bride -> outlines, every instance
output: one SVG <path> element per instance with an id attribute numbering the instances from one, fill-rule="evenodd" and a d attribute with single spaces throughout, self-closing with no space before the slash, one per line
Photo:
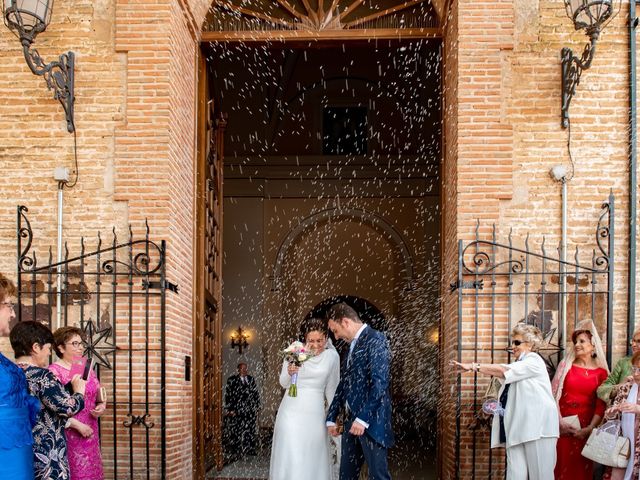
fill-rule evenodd
<path id="1" fill-rule="evenodd" d="M 339 356 L 329 339 L 326 322 L 315 317 L 304 322 L 303 329 L 306 347 L 314 352 L 315 356 L 303 363 L 301 367 L 290 366 L 285 360 L 280 375 L 280 383 L 283 388 L 288 389 L 293 374 L 298 372 L 297 397 L 291 397 L 285 392 L 276 417 L 272 446 L 269 480 L 290 480 L 294 478 L 305 478 L 305 480 L 329 480 L 335 475 L 339 461 L 339 446 L 330 447 L 330 441 L 325 424 L 326 408 L 330 405 L 339 382 L 340 362 Z"/>

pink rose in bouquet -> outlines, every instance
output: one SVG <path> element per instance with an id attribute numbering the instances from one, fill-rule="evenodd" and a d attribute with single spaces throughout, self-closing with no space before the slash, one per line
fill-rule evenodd
<path id="1" fill-rule="evenodd" d="M 300 367 L 303 363 L 314 355 L 313 352 L 307 349 L 302 342 L 295 341 L 282 352 L 285 359 L 290 365 L 294 365 Z M 288 393 L 290 397 L 297 397 L 297 381 L 298 375 L 296 372 L 291 378 L 291 384 Z"/>

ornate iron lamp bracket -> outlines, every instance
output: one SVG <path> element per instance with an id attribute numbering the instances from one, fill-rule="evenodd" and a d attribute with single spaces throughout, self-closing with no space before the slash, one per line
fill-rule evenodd
<path id="1" fill-rule="evenodd" d="M 49 90 L 53 90 L 54 94 L 54 98 L 60 102 L 64 110 L 66 118 L 68 132 L 72 133 L 75 129 L 74 120 L 74 53 L 70 52 L 60 55 L 58 60 L 46 64 L 36 49 L 31 47 L 31 43 L 28 38 L 23 38 L 22 41 L 24 57 L 31 71 L 36 75 L 43 76 Z"/>
<path id="2" fill-rule="evenodd" d="M 600 31 L 599 29 L 595 29 L 588 33 L 590 39 L 590 43 L 586 45 L 580 58 L 574 55 L 573 51 L 566 47 L 561 50 L 562 86 L 562 104 L 561 111 L 562 119 L 561 123 L 563 128 L 569 127 L 569 107 L 573 96 L 579 83 L 582 72 L 590 67 L 595 53 L 596 44 Z"/>

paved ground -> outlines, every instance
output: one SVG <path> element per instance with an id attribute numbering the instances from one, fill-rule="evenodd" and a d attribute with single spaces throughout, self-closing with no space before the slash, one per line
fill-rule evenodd
<path id="1" fill-rule="evenodd" d="M 265 480 L 268 478 L 269 466 L 269 455 L 262 453 L 260 455 L 254 456 L 248 456 L 224 467 L 221 472 L 212 471 L 207 475 L 207 479 L 223 479 L 246 480 Z"/>
<path id="2" fill-rule="evenodd" d="M 416 443 L 407 441 L 398 445 L 389 452 L 390 469 L 391 477 L 395 480 L 435 480 L 437 476 L 436 457 L 435 452 L 416 450 Z M 212 471 L 207 475 L 207 479 L 228 480 L 267 480 L 268 476 L 270 453 L 264 449 L 256 456 L 248 456 L 227 466 L 220 472 Z"/>

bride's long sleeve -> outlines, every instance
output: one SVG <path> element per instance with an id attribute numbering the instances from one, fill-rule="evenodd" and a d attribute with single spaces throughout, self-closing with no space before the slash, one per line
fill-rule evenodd
<path id="1" fill-rule="evenodd" d="M 286 389 L 290 386 L 291 382 L 291 378 L 289 374 L 288 373 L 288 362 L 285 360 L 282 367 L 279 378 L 279 382 L 282 387 Z"/>
<path id="2" fill-rule="evenodd" d="M 339 383 L 340 377 L 340 358 L 336 351 L 331 357 L 332 361 L 325 389 L 325 396 L 327 403 L 327 405 L 331 405 L 337 388 Z"/>

